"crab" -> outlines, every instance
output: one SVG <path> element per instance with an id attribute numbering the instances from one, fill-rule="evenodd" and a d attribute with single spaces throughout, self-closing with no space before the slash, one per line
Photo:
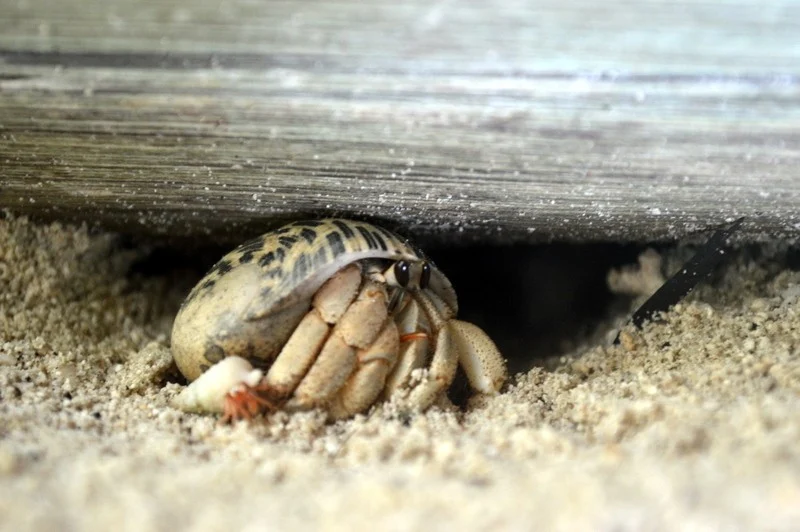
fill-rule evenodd
<path id="1" fill-rule="evenodd" d="M 174 321 L 170 346 L 177 366 L 190 383 L 176 398 L 175 404 L 184 411 L 222 413 L 224 421 L 248 419 L 280 410 L 295 411 L 323 408 L 334 420 L 364 412 L 378 402 L 395 398 L 414 411 L 426 410 L 448 391 L 460 366 L 474 392 L 490 395 L 498 393 L 506 378 L 506 362 L 491 339 L 476 325 L 456 319 L 457 296 L 448 279 L 423 253 L 393 233 L 369 223 L 340 219 L 295 222 L 244 243 L 221 259 L 187 296 Z"/>

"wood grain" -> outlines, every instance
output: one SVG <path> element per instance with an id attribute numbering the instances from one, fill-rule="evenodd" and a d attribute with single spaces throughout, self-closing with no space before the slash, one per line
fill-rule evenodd
<path id="1" fill-rule="evenodd" d="M 800 1 L 671 2 L 658 0 L 558 1 L 335 1 L 61 0 L 0 3 L 0 107 L 0 208 L 48 219 L 82 220 L 126 232 L 236 240 L 292 217 L 335 214 L 376 219 L 401 230 L 451 241 L 653 240 L 674 238 L 746 215 L 743 232 L 749 240 L 797 236 L 800 227 Z"/>

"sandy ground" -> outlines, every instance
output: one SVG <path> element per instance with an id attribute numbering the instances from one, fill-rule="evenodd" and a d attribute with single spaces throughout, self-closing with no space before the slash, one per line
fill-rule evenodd
<path id="1" fill-rule="evenodd" d="M 800 273 L 784 267 L 785 253 L 778 247 L 739 257 L 715 286 L 699 289 L 663 322 L 626 336 L 621 346 L 591 345 L 516 377 L 502 396 L 472 402 L 466 411 L 438 407 L 424 415 L 406 418 L 387 406 L 350 421 L 327 425 L 319 414 L 277 415 L 264 423 L 219 426 L 214 418 L 184 414 L 168 406 L 178 389 L 167 347 L 171 319 L 190 281 L 183 276 L 138 278 L 124 275 L 139 252 L 120 250 L 114 237 L 56 225 L 38 226 L 19 219 L 0 221 L 0 528 L 7 530 L 120 530 L 399 529 L 532 530 L 798 530 L 800 519 Z"/>

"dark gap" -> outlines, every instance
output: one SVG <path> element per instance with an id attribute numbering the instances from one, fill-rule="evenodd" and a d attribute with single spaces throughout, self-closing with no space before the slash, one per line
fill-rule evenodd
<path id="1" fill-rule="evenodd" d="M 787 267 L 793 271 L 800 271 L 800 245 L 792 246 L 788 249 L 787 254 Z"/>
<path id="2" fill-rule="evenodd" d="M 162 387 L 167 384 L 177 384 L 181 386 L 185 386 L 189 384 L 188 380 L 181 374 L 177 367 L 173 364 L 171 369 L 164 374 L 160 384 L 161 388 Z"/>
<path id="3" fill-rule="evenodd" d="M 613 244 L 589 244 L 581 245 L 556 243 L 547 245 L 499 247 L 482 246 L 435 250 L 430 250 L 429 254 L 450 279 L 459 297 L 459 318 L 476 324 L 487 332 L 508 360 L 510 374 L 528 370 L 541 359 L 562 354 L 578 341 L 580 335 L 590 332 L 592 326 L 608 315 L 609 307 L 615 299 L 607 287 L 606 277 L 610 268 L 635 262 L 642 247 Z"/>

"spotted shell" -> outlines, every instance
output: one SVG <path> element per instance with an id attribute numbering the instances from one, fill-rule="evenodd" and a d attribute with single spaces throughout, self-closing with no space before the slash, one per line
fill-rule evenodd
<path id="1" fill-rule="evenodd" d="M 206 369 L 226 356 L 235 355 L 241 356 L 262 367 L 274 358 L 310 305 L 312 296 L 331 276 L 350 263 L 367 259 L 426 261 L 431 265 L 431 276 L 428 288 L 449 308 L 454 316 L 457 312 L 457 298 L 449 280 L 425 255 L 406 240 L 385 229 L 368 223 L 342 219 L 323 219 L 294 222 L 244 243 L 217 262 L 186 298 L 173 324 L 172 345 L 173 356 L 180 370 L 190 380 L 195 379 Z"/>

